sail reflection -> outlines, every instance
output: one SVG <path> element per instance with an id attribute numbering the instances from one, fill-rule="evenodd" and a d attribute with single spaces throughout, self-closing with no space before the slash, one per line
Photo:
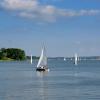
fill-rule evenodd
<path id="1" fill-rule="evenodd" d="M 42 72 L 37 72 L 38 81 L 39 83 L 39 87 L 38 94 L 41 99 L 42 100 L 48 100 L 48 82 L 47 78 L 45 78 L 48 74 L 48 72 L 44 72 L 46 71 Z"/>
<path id="2" fill-rule="evenodd" d="M 48 71 L 39 71 L 41 72 L 37 71 L 36 74 L 37 72 L 37 77 L 38 77 L 42 78 L 48 75 Z"/>

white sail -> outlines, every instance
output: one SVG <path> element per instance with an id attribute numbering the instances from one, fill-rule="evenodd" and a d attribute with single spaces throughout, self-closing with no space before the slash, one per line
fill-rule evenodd
<path id="1" fill-rule="evenodd" d="M 41 66 L 47 67 L 47 62 L 46 51 L 44 47 L 42 49 L 41 55 L 38 62 L 37 67 L 43 67 Z"/>
<path id="2" fill-rule="evenodd" d="M 78 59 L 77 54 L 75 54 L 75 65 L 77 65 Z"/>
<path id="3" fill-rule="evenodd" d="M 66 58 L 64 56 L 64 61 L 66 61 Z"/>
<path id="4" fill-rule="evenodd" d="M 32 60 L 32 54 L 31 56 L 31 60 L 30 61 L 32 65 L 33 60 L 32 62 L 33 58 Z"/>

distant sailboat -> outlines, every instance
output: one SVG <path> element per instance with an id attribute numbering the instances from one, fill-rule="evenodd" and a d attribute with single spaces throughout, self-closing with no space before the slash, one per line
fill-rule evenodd
<path id="1" fill-rule="evenodd" d="M 37 66 L 36 71 L 49 71 L 47 64 L 47 59 L 45 47 L 43 47 L 41 53 L 41 55 L 38 62 Z"/>
<path id="2" fill-rule="evenodd" d="M 32 64 L 33 61 L 32 56 L 31 54 L 31 58 L 30 63 Z"/>
<path id="3" fill-rule="evenodd" d="M 76 53 L 75 54 L 75 63 L 74 61 L 75 65 L 77 65 L 78 61 L 78 57 Z"/>
<path id="4" fill-rule="evenodd" d="M 64 56 L 64 61 L 66 61 L 66 58 Z"/>
<path id="5" fill-rule="evenodd" d="M 71 57 L 70 60 L 73 60 Z"/>

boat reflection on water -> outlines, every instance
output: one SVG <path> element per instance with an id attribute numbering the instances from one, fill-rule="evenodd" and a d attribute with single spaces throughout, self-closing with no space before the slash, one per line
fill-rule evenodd
<path id="1" fill-rule="evenodd" d="M 41 77 L 42 78 L 48 75 L 48 71 L 38 71 L 36 72 L 37 76 L 37 77 Z"/>
<path id="2" fill-rule="evenodd" d="M 45 71 L 43 72 L 37 72 L 39 71 L 36 72 L 37 74 L 38 79 L 37 77 L 39 86 L 38 92 L 38 95 L 41 100 L 48 100 L 48 79 L 46 77 L 48 74 L 49 73 Z"/>

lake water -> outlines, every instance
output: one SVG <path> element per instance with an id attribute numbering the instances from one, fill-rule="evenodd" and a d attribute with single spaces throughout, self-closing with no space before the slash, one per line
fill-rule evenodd
<path id="1" fill-rule="evenodd" d="M 50 69 L 50 72 L 40 73 L 35 71 L 37 62 L 37 60 L 34 60 L 32 66 L 28 61 L 24 62 L 0 62 L 0 100 L 100 100 L 100 61 L 90 60 L 92 61 L 80 61 L 78 65 L 76 66 L 74 65 L 72 61 L 63 61 L 63 59 L 49 59 L 48 61 L 48 65 Z"/>

